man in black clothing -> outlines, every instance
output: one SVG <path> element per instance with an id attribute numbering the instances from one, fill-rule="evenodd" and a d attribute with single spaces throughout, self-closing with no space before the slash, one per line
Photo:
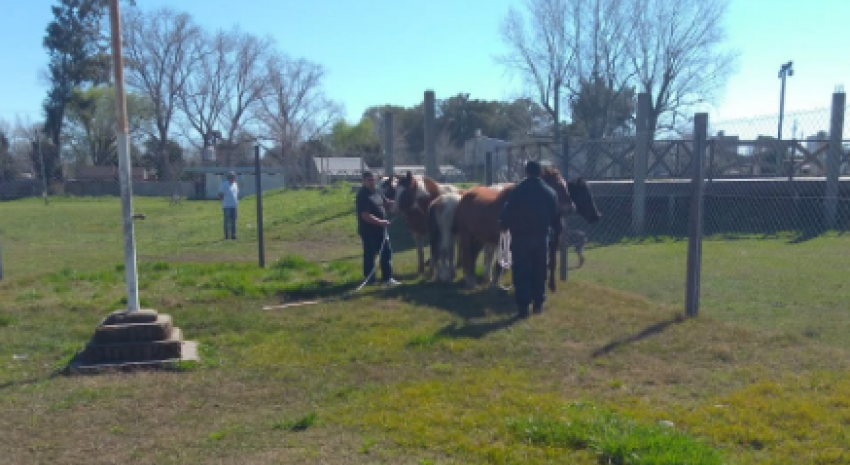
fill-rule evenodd
<path id="1" fill-rule="evenodd" d="M 375 282 L 374 272 L 375 258 L 380 252 L 380 262 L 382 281 L 386 286 L 392 286 L 400 283 L 392 278 L 392 251 L 386 230 L 390 223 L 387 219 L 386 208 L 392 205 L 392 201 L 388 199 L 376 189 L 376 181 L 373 173 L 364 170 L 362 178 L 362 186 L 356 197 L 356 209 L 358 221 L 358 230 L 363 246 L 363 276 L 369 278 L 370 282 Z"/>
<path id="2" fill-rule="evenodd" d="M 525 168 L 527 177 L 510 192 L 500 218 L 501 229 L 511 231 L 511 241 L 512 276 L 519 317 L 528 317 L 528 308 L 531 303 L 535 313 L 541 312 L 546 298 L 545 289 L 547 266 L 547 247 L 550 234 L 560 234 L 561 224 L 556 192 L 540 178 L 542 168 L 538 162 L 529 161 Z"/>

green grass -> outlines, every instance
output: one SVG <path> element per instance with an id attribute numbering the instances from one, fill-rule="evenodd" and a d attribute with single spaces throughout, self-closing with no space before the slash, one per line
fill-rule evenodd
<path id="1" fill-rule="evenodd" d="M 587 264 L 550 296 L 545 313 L 525 321 L 512 318 L 512 295 L 423 282 L 413 276 L 414 256 L 397 229 L 395 267 L 407 284 L 387 291 L 368 287 L 349 299 L 271 311 L 261 309 L 277 303 L 341 295 L 359 284 L 361 267 L 350 188 L 275 192 L 265 198 L 266 268 L 257 267 L 252 198 L 241 203 L 239 241 L 222 241 L 218 203 L 136 198 L 136 210 L 148 216 L 136 224 L 142 304 L 171 315 L 186 337 L 199 343 L 200 364 L 183 364 L 171 370 L 66 377 L 60 372 L 91 337 L 97 324 L 109 312 L 126 305 L 118 199 L 56 198 L 46 207 L 36 199 L 0 203 L 0 229 L 6 277 L 0 286 L 0 449 L 9 463 L 171 463 L 650 464 L 723 464 L 849 463 L 850 364 L 844 278 L 849 238 L 832 234 L 792 245 L 783 237 L 705 242 L 703 312 L 697 319 L 681 318 L 686 244 L 667 240 L 589 248 Z"/>
<path id="2" fill-rule="evenodd" d="M 701 302 L 702 312 L 713 317 L 754 328 L 770 329 L 798 337 L 815 339 L 850 349 L 850 319 L 846 318 L 846 298 L 850 293 L 850 285 L 842 276 L 850 260 L 850 235 L 829 234 L 804 242 L 794 243 L 791 237 L 727 240 L 708 238 L 703 246 Z M 662 240 L 608 247 L 590 248 L 587 252 L 588 262 L 586 267 L 572 274 L 576 279 L 585 280 L 643 295 L 652 300 L 684 307 L 687 257 L 687 241 Z"/>

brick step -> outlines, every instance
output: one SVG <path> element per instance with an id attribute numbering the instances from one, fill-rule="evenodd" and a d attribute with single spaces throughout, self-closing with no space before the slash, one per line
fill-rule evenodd
<path id="1" fill-rule="evenodd" d="M 158 314 L 155 321 L 142 323 L 102 324 L 96 328 L 93 340 L 95 344 L 110 344 L 159 341 L 167 340 L 170 336 L 173 328 L 172 317 L 166 314 Z"/>
<path id="2" fill-rule="evenodd" d="M 153 341 L 130 342 L 101 344 L 93 341 L 88 344 L 80 356 L 85 363 L 114 363 L 177 359 L 181 359 L 182 333 L 178 327 L 171 327 L 170 334 L 166 339 Z"/>

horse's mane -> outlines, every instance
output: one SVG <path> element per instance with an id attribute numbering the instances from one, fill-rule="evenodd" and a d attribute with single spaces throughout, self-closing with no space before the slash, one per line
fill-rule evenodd
<path id="1" fill-rule="evenodd" d="M 554 167 L 545 167 L 541 173 L 541 178 L 549 176 L 553 177 L 557 180 L 564 180 L 564 179 L 560 172 L 558 168 Z"/>
<path id="2" fill-rule="evenodd" d="M 440 195 L 440 191 L 439 186 L 437 182 L 431 178 L 423 175 L 423 180 L 425 189 L 431 197 L 437 197 Z"/>

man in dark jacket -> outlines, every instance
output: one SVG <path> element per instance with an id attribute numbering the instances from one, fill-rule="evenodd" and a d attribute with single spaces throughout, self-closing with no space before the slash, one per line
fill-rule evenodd
<path id="1" fill-rule="evenodd" d="M 390 243 L 386 235 L 386 229 L 390 223 L 387 219 L 386 208 L 393 203 L 383 195 L 376 187 L 376 181 L 373 173 L 364 170 L 362 178 L 362 186 L 356 197 L 356 210 L 358 222 L 358 234 L 360 235 L 363 247 L 363 268 L 364 278 L 369 278 L 370 282 L 375 282 L 374 269 L 376 255 L 380 254 L 380 265 L 383 284 L 389 287 L 400 283 L 392 278 L 392 251 Z"/>
<path id="2" fill-rule="evenodd" d="M 511 231 L 511 241 L 512 276 L 519 317 L 528 317 L 528 308 L 531 303 L 535 313 L 541 312 L 546 298 L 545 289 L 547 266 L 547 250 L 550 234 L 560 234 L 561 225 L 556 192 L 540 178 L 542 167 L 537 161 L 529 161 L 525 168 L 527 177 L 510 192 L 500 218 L 501 229 Z"/>

